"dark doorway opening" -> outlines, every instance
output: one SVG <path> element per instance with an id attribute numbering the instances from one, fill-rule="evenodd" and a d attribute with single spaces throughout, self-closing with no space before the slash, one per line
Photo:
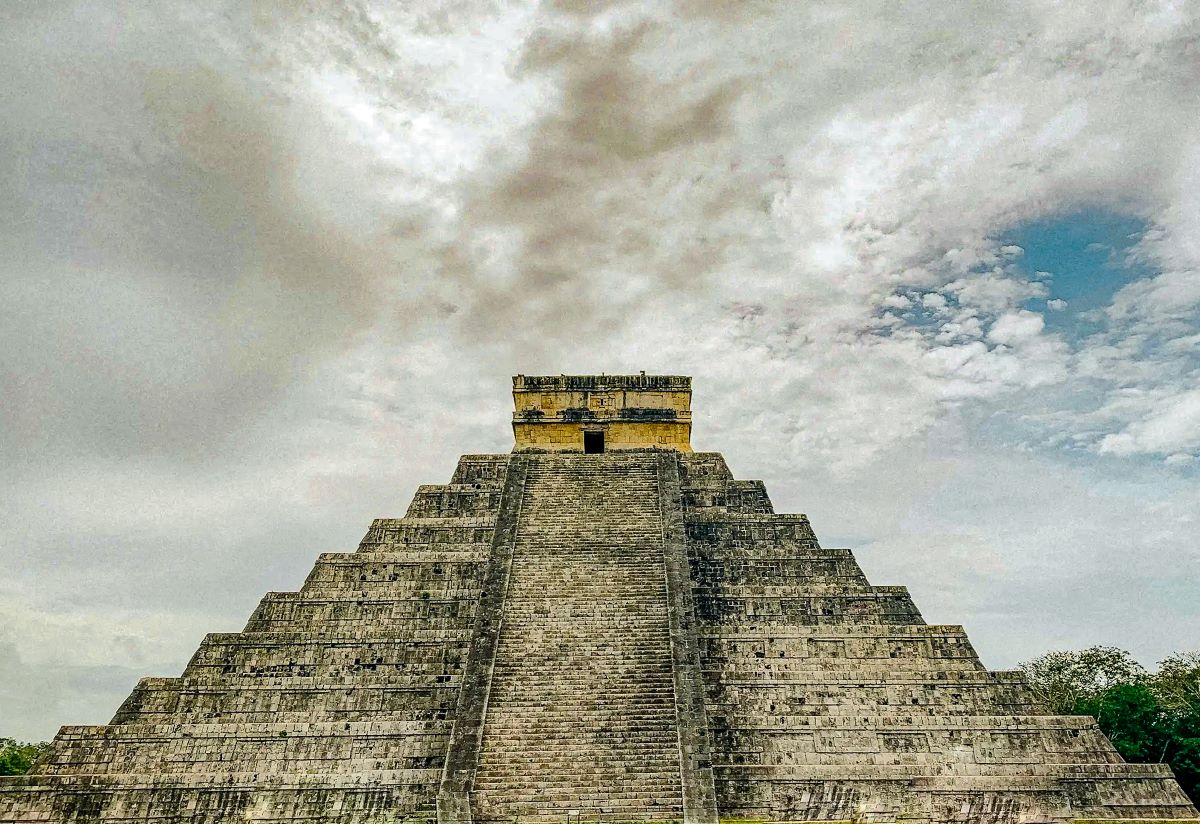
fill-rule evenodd
<path id="1" fill-rule="evenodd" d="M 601 431 L 586 431 L 583 433 L 584 447 L 584 452 L 590 454 L 602 453 L 605 451 L 604 438 L 604 433 Z"/>

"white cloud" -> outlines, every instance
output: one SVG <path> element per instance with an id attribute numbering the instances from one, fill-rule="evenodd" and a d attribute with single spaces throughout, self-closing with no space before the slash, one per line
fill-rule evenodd
<path id="1" fill-rule="evenodd" d="M 990 329 L 987 336 L 990 341 L 1010 346 L 1019 346 L 1033 342 L 1040 337 L 1044 328 L 1044 320 L 1040 314 L 1024 310 L 1014 312 L 1008 312 L 996 319 Z"/>
<path id="2" fill-rule="evenodd" d="M 1025 279 L 996 269 L 985 272 L 972 274 L 955 280 L 944 287 L 945 291 L 955 295 L 960 302 L 977 307 L 982 311 L 994 313 L 1008 310 L 1029 299 L 1043 297 L 1048 293 L 1043 284 Z"/>
<path id="3" fill-rule="evenodd" d="M 924 307 L 936 312 L 946 309 L 947 302 L 944 296 L 935 292 L 931 292 L 922 296 L 921 302 Z"/>
<path id="4" fill-rule="evenodd" d="M 1200 389 L 1172 394 L 1159 403 L 1149 404 L 1145 417 L 1126 426 L 1119 432 L 1106 435 L 1099 443 L 1100 452 L 1122 455 L 1146 452 L 1172 457 L 1193 452 L 1200 447 Z"/>
<path id="5" fill-rule="evenodd" d="M 1157 323 L 1183 321 L 1189 324 L 1194 321 L 1196 311 L 1200 304 L 1200 270 L 1169 271 L 1157 276 L 1136 281 L 1121 289 L 1114 298 L 1108 314 L 1116 321 L 1138 320 L 1152 325 Z"/>

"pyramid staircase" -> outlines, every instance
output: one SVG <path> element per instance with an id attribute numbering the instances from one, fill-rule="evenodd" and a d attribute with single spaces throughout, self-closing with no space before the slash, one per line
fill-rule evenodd
<path id="1" fill-rule="evenodd" d="M 521 508 L 515 551 L 474 790 L 476 821 L 560 822 L 573 810 L 585 817 L 615 820 L 676 820 L 682 817 L 682 789 L 668 618 L 661 514 L 658 510 L 657 464 L 652 454 L 565 455 L 532 457 Z"/>
<path id="2" fill-rule="evenodd" d="M 1200 821 L 1165 765 L 1125 764 L 1091 719 L 1049 715 L 1018 673 L 987 672 L 960 626 L 926 624 L 903 587 L 870 585 L 849 550 L 821 548 L 805 516 L 775 514 L 762 483 L 734 479 L 719 454 L 648 449 L 598 454 L 464 455 L 449 485 L 420 486 L 404 518 L 375 520 L 356 553 L 322 555 L 299 592 L 267 594 L 242 632 L 209 635 L 179 678 L 143 678 L 109 725 L 64 727 L 31 775 L 0 779 L 0 822 L 191 822 L 425 822 L 676 821 L 863 821 L 938 824 L 1023 824 L 1086 821 Z"/>

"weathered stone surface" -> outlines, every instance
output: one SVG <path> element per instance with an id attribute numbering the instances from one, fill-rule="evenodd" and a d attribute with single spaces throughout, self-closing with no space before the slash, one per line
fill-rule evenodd
<path id="1" fill-rule="evenodd" d="M 1200 820 L 1163 765 L 1126 765 L 1090 719 L 1047 715 L 1018 673 L 987 672 L 960 626 L 926 624 L 904 587 L 871 585 L 848 549 L 822 548 L 804 515 L 776 514 L 761 482 L 734 480 L 720 454 L 690 452 L 690 380 L 649 375 L 521 377 L 514 429 L 547 411 L 574 434 L 545 450 L 526 443 L 511 455 L 464 455 L 449 484 L 420 486 L 403 518 L 375 520 L 355 553 L 322 553 L 300 591 L 267 593 L 241 632 L 208 635 L 180 678 L 143 678 L 107 726 L 64 727 L 32 775 L 0 780 L 0 822 L 340 822 L 652 821 L 712 824 L 718 817 L 772 821 L 848 821 L 1007 824 L 1026 822 Z M 581 454 L 585 426 L 620 434 L 605 454 Z M 663 444 L 653 425 L 674 427 Z"/>
<path id="2" fill-rule="evenodd" d="M 565 452 L 592 451 L 590 444 L 604 451 L 653 448 L 691 452 L 691 378 L 684 376 L 641 375 L 533 376 L 518 375 L 513 378 L 513 430 L 516 451 L 542 451 Z"/>

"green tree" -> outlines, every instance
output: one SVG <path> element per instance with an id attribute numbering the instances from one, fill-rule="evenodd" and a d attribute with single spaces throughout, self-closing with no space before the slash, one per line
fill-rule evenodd
<path id="1" fill-rule="evenodd" d="M 1127 761 L 1141 763 L 1163 761 L 1173 734 L 1173 718 L 1147 683 L 1117 683 L 1098 694 L 1079 700 L 1069 714 L 1092 716 L 1118 751 Z"/>
<path id="2" fill-rule="evenodd" d="M 1200 715 L 1193 712 L 1182 720 L 1177 727 L 1166 755 L 1163 760 L 1171 766 L 1180 784 L 1193 802 L 1200 806 Z"/>
<path id="3" fill-rule="evenodd" d="M 40 756 L 49 748 L 49 742 L 33 743 L 19 742 L 13 739 L 0 738 L 0 775 L 18 775 L 26 773 Z"/>

